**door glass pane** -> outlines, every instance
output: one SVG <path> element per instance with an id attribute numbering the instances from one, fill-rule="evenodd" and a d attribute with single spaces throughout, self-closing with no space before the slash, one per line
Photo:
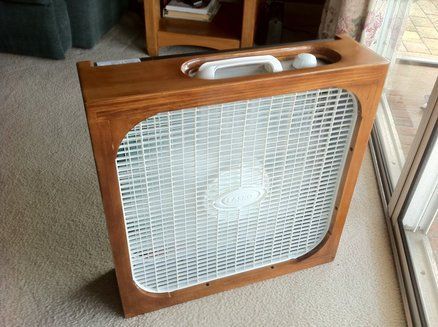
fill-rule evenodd
<path id="1" fill-rule="evenodd" d="M 422 65 L 416 62 L 397 59 L 389 73 L 387 81 L 386 92 L 385 92 L 394 123 L 400 146 L 400 149 L 405 157 L 407 156 L 412 144 L 435 81 L 438 75 L 438 66 Z M 435 59 L 438 60 L 438 55 Z"/>
<path id="2" fill-rule="evenodd" d="M 404 24 L 391 24 L 391 19 L 386 19 L 387 29 L 383 29 L 380 42 L 384 46 L 377 47 L 377 51 L 390 58 L 391 63 L 386 82 L 378 117 L 378 126 L 384 145 L 392 187 L 396 185 L 402 167 L 411 147 L 432 90 L 438 75 L 438 0 L 413 0 L 410 6 L 403 9 L 397 8 L 398 1 L 390 1 L 394 7 L 385 14 L 391 17 L 401 15 L 400 20 L 404 20 Z M 388 39 L 398 38 L 395 49 L 388 51 L 383 48 Z"/>
<path id="3" fill-rule="evenodd" d="M 438 75 L 438 0 L 414 0 L 409 9 L 401 39 L 395 53 L 396 59 L 390 70 L 386 86 L 386 96 L 393 118 L 403 154 L 406 156 L 411 146 L 431 91 Z"/>

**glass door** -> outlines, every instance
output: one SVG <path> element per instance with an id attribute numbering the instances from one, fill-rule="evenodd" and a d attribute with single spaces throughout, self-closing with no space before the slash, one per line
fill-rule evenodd
<path id="1" fill-rule="evenodd" d="M 399 261 L 401 265 L 401 274 L 406 292 L 406 301 L 413 320 L 422 325 L 429 326 L 438 326 L 438 251 L 437 234 L 438 222 L 437 218 L 438 210 L 438 133 L 437 129 L 438 115 L 438 82 L 432 93 L 407 157 L 396 187 L 387 206 L 389 225 L 393 233 Z"/>
<path id="2" fill-rule="evenodd" d="M 385 186 L 387 196 L 390 196 L 396 185 L 405 161 L 411 147 L 436 79 L 438 75 L 438 0 L 388 0 L 383 24 L 376 42 L 373 46 L 374 50 L 391 61 L 390 67 L 375 125 L 376 132 L 379 136 L 389 180 Z"/>
<path id="3" fill-rule="evenodd" d="M 397 264 L 406 312 L 410 321 L 415 325 L 438 326 L 438 246 L 438 219 L 436 219 L 438 207 L 438 153 L 436 124 L 438 111 L 437 99 L 438 85 L 435 85 L 438 75 L 438 0 L 388 0 L 383 24 L 376 42 L 373 46 L 376 51 L 391 61 L 389 72 L 373 130 L 371 146 L 374 161 L 378 174 L 380 187 Z"/>

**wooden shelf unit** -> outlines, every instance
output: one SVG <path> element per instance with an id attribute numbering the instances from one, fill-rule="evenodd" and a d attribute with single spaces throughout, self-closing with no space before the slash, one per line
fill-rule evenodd
<path id="1" fill-rule="evenodd" d="M 203 22 L 171 18 L 162 18 L 161 13 L 160 0 L 144 0 L 146 35 L 146 44 L 147 51 L 150 56 L 157 56 L 159 53 L 159 48 L 164 46 L 179 45 L 186 45 L 207 47 L 217 49 L 233 49 L 243 47 L 252 47 L 254 42 L 255 24 L 260 0 L 244 0 L 240 3 L 222 3 L 218 13 L 211 22 Z"/>

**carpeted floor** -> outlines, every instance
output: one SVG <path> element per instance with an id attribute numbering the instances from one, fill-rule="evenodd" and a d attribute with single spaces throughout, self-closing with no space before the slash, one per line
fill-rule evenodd
<path id="1" fill-rule="evenodd" d="M 336 259 L 333 263 L 325 265 L 126 320 L 122 317 L 92 154 L 75 66 L 76 61 L 120 59 L 143 56 L 144 41 L 138 20 L 128 15 L 92 50 L 71 49 L 66 60 L 56 61 L 5 54 L 0 54 L 0 306 L 0 325 L 7 326 L 274 326 L 404 326 L 405 322 L 394 266 L 371 161 L 368 153 L 364 162 Z M 168 48 L 163 53 L 174 53 L 194 50 L 185 48 Z"/>

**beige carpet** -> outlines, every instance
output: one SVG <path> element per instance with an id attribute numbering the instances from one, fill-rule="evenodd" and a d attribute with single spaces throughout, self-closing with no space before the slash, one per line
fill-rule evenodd
<path id="1" fill-rule="evenodd" d="M 337 257 L 333 263 L 325 265 L 126 320 L 122 316 L 104 220 L 92 154 L 75 66 L 76 61 L 117 59 L 143 56 L 143 38 L 138 21 L 128 16 L 92 50 L 73 49 L 68 52 L 66 60 L 56 61 L 4 54 L 0 54 L 0 269 L 0 325 L 5 326 L 403 326 L 405 322 L 394 266 L 371 161 L 368 153 L 362 168 Z M 187 48 L 170 48 L 163 51 L 169 53 L 187 51 Z"/>

